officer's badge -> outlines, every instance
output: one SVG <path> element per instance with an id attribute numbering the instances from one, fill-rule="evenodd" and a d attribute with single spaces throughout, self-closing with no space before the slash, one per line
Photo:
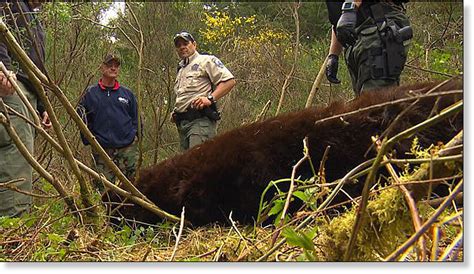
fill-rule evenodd
<path id="1" fill-rule="evenodd" d="M 192 71 L 197 71 L 199 68 L 199 64 L 194 64 L 191 68 Z"/>
<path id="2" fill-rule="evenodd" d="M 218 59 L 216 58 L 215 57 L 214 62 L 216 65 L 217 66 L 220 68 L 224 68 L 224 64 Z"/>

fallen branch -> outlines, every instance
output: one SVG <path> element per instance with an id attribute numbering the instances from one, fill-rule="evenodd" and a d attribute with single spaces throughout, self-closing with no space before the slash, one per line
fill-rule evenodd
<path id="1" fill-rule="evenodd" d="M 456 196 L 462 189 L 463 185 L 463 179 L 458 184 L 453 191 L 445 200 L 430 218 L 424 223 L 422 227 L 398 248 L 383 260 L 386 261 L 393 261 L 408 248 L 415 242 L 436 222 L 438 218 L 449 205 Z"/>

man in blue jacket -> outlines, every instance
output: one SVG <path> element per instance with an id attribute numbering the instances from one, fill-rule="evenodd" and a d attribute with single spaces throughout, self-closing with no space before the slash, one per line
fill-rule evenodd
<path id="1" fill-rule="evenodd" d="M 133 178 L 136 168 L 136 163 L 138 156 L 137 139 L 138 141 L 138 109 L 136 99 L 132 91 L 125 87 L 120 85 L 117 79 L 119 73 L 120 63 L 120 59 L 117 55 L 108 53 L 100 67 L 102 77 L 96 85 L 89 87 L 83 96 L 78 106 L 78 112 L 100 145 L 102 146 L 109 156 L 129 179 Z M 104 160 L 100 158 L 97 152 L 92 152 L 97 171 L 105 175 L 108 180 L 114 182 L 116 178 L 112 171 L 106 167 Z M 97 188 L 102 192 L 105 189 L 101 182 L 96 181 Z M 90 144 L 81 133 L 82 142 L 86 145 Z"/>

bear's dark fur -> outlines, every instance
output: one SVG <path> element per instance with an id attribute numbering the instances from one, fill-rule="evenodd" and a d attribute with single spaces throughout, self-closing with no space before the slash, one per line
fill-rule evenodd
<path id="1" fill-rule="evenodd" d="M 434 87 L 437 83 L 423 83 L 384 89 L 364 93 L 358 98 L 348 103 L 336 102 L 325 108 L 309 108 L 301 111 L 285 114 L 260 122 L 249 124 L 222 134 L 179 155 L 143 170 L 139 179 L 135 184 L 138 189 L 163 210 L 178 216 L 185 205 L 186 219 L 196 225 L 200 225 L 216 221 L 226 222 L 229 212 L 233 211 L 233 219 L 243 222 L 251 222 L 256 216 L 261 193 L 271 180 L 290 177 L 293 166 L 303 155 L 303 139 L 308 136 L 310 154 L 314 164 L 318 167 L 326 147 L 331 146 L 326 163 L 326 178 L 328 182 L 342 177 L 353 168 L 367 159 L 365 155 L 372 143 L 371 136 L 380 135 L 400 112 L 409 106 L 413 101 L 378 108 L 315 124 L 318 120 L 340 114 L 426 92 Z M 463 96 L 443 96 L 435 105 L 436 97 L 421 99 L 420 103 L 410 110 L 392 130 L 390 136 L 425 120 L 433 111 L 433 106 L 437 105 L 435 112 L 448 106 Z M 428 145 L 439 141 L 446 142 L 462 128 L 462 112 L 454 117 L 417 134 L 421 144 Z M 151 223 L 159 222 L 159 217 L 136 205 L 120 208 L 121 212 L 125 217 Z M 435 91 L 462 90 L 462 83 L 452 81 Z M 409 150 L 411 141 L 407 140 L 396 147 L 398 155 L 402 155 Z M 298 174 L 312 175 L 307 164 L 298 169 Z M 359 184 L 357 191 L 362 190 Z"/>

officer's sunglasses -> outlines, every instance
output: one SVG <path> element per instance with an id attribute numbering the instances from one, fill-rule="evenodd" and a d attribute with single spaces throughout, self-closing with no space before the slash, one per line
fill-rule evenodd
<path id="1" fill-rule="evenodd" d="M 183 38 L 188 41 L 192 41 L 191 42 L 195 41 L 193 37 L 190 33 L 186 32 L 179 32 L 181 33 L 177 33 L 174 37 L 174 41 L 176 42 L 176 40 L 178 37 Z"/>

